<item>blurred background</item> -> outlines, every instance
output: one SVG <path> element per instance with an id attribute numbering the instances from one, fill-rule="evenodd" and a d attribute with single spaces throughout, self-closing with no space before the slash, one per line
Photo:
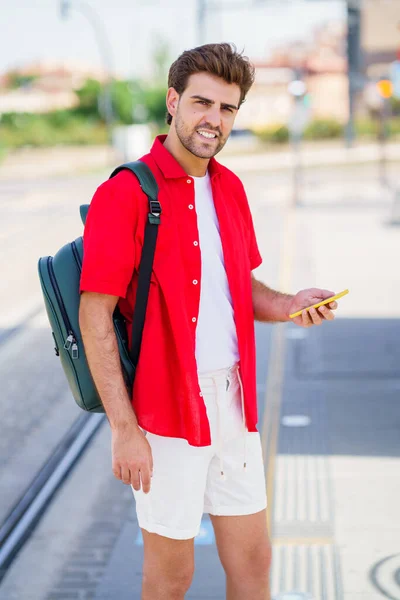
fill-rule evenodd
<path id="1" fill-rule="evenodd" d="M 135 160 L 147 152 L 155 135 L 169 131 L 164 121 L 168 68 L 183 50 L 208 42 L 233 42 L 256 66 L 256 81 L 239 113 L 232 136 L 217 159 L 240 175 L 247 191 L 263 262 L 254 275 L 271 287 L 293 293 L 308 286 L 351 292 L 340 301 L 336 321 L 306 331 L 289 324 L 256 324 L 259 427 L 263 442 L 268 498 L 268 523 L 273 545 L 272 590 L 274 600 L 400 600 L 400 347 L 400 277 L 400 0 L 130 0 L 44 0 L 34 3 L 17 0 L 0 8 L 0 383 L 0 600 L 140 599 L 142 548 L 131 491 L 112 476 L 109 429 L 102 415 L 85 415 L 74 403 L 53 344 L 37 272 L 38 258 L 55 254 L 60 247 L 83 234 L 79 209 L 121 161 Z M 196 574 L 188 599 L 224 599 L 224 580 L 210 523 L 206 515 L 196 541 Z"/>
<path id="2" fill-rule="evenodd" d="M 355 139 L 374 140 L 379 134 L 382 113 L 387 122 L 387 135 L 395 136 L 400 134 L 400 87 L 398 4 L 396 0 L 336 1 L 314 0 L 274 2 L 267 0 L 196 0 L 189 1 L 184 5 L 178 0 L 165 4 L 155 1 L 116 2 L 112 9 L 106 1 L 44 0 L 37 6 L 17 2 L 3 10 L 2 54 L 0 60 L 1 153 L 19 148 L 70 145 L 101 145 L 112 139 L 116 145 L 123 144 L 121 126 L 144 124 L 151 126 L 152 132 L 164 129 L 166 78 L 169 66 L 176 56 L 187 47 L 220 39 L 231 40 L 250 57 L 257 69 L 256 81 L 237 119 L 236 131 L 248 134 L 258 146 L 285 144 L 289 138 L 289 125 L 295 99 L 300 97 L 305 140 L 333 140 L 345 137 L 349 144 Z M 303 81 L 304 88 L 292 84 L 295 80 Z"/>

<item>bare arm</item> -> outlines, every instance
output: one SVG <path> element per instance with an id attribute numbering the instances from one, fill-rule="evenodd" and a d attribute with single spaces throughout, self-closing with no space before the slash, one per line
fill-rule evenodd
<path id="1" fill-rule="evenodd" d="M 289 321 L 289 307 L 293 300 L 293 296 L 291 295 L 281 293 L 271 289 L 258 280 L 252 275 L 252 295 L 255 320 L 265 322 L 284 322 Z"/>
<path id="2" fill-rule="evenodd" d="M 295 296 L 278 292 L 269 288 L 252 276 L 252 295 L 254 314 L 254 320 L 268 322 L 284 322 L 291 321 L 297 325 L 304 327 L 309 327 L 313 325 L 321 325 L 324 320 L 332 321 L 335 313 L 331 312 L 337 308 L 337 302 L 332 302 L 317 309 L 313 308 L 309 311 L 303 309 L 317 303 L 334 295 L 334 292 L 324 289 L 312 288 L 300 291 Z M 303 311 L 300 316 L 290 319 L 289 315 L 301 310 Z"/>
<path id="3" fill-rule="evenodd" d="M 104 407 L 112 429 L 116 429 L 129 426 L 137 426 L 137 420 L 133 410 L 123 376 L 120 362 L 118 346 L 113 324 L 112 316 L 119 298 L 114 296 L 87 292 L 83 292 L 80 305 L 79 322 L 86 354 L 92 376 Z"/>
<path id="4" fill-rule="evenodd" d="M 81 296 L 79 316 L 79 323 L 86 354 L 90 370 L 110 424 L 113 438 L 112 447 L 114 475 L 127 484 L 132 484 L 135 489 L 140 489 L 140 477 L 143 485 L 143 491 L 150 489 L 150 476 L 152 469 L 152 463 L 150 446 L 138 424 L 125 383 L 120 362 L 119 351 L 112 318 L 114 310 L 119 298 L 114 296 L 89 292 L 83 292 Z"/>

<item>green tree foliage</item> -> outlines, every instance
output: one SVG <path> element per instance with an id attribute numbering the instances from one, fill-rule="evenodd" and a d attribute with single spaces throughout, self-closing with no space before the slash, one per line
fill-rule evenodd
<path id="1" fill-rule="evenodd" d="M 89 144 L 104 144 L 107 140 L 107 134 L 105 126 L 98 120 L 88 119 L 80 115 L 74 114 L 70 111 L 56 111 L 46 114 L 16 113 L 6 113 L 1 116 L 0 123 L 0 147 L 11 148 L 28 146 L 35 147 L 45 147 L 66 144 L 84 145 Z"/>
<path id="2" fill-rule="evenodd" d="M 133 97 L 131 84 L 127 81 L 115 81 L 112 85 L 112 102 L 115 115 L 118 122 L 128 125 L 132 123 L 133 117 Z"/>
<path id="3" fill-rule="evenodd" d="M 99 109 L 99 98 L 102 91 L 102 84 L 98 81 L 94 79 L 88 79 L 82 87 L 76 91 L 80 105 L 74 110 L 78 113 L 85 116 L 91 116 L 96 118 L 100 118 Z"/>
<path id="4" fill-rule="evenodd" d="M 166 97 L 167 87 L 160 85 L 154 85 L 144 90 L 144 96 L 143 101 L 148 111 L 149 121 L 153 122 L 160 126 L 165 122 L 166 110 Z"/>
<path id="5" fill-rule="evenodd" d="M 392 97 L 390 102 L 392 114 L 396 116 L 400 116 L 400 98 Z"/>
<path id="6" fill-rule="evenodd" d="M 115 122 L 127 125 L 135 123 L 151 122 L 161 126 L 164 122 L 166 110 L 165 100 L 167 88 L 160 83 L 144 83 L 138 80 L 132 81 L 113 81 L 111 91 Z M 79 100 L 79 105 L 70 112 L 97 120 L 102 120 L 99 110 L 101 96 L 104 92 L 104 88 L 99 81 L 91 79 L 86 81 L 83 87 L 76 92 Z"/>
<path id="7" fill-rule="evenodd" d="M 6 87 L 10 89 L 16 89 L 24 87 L 28 87 L 30 85 L 36 80 L 38 79 L 38 75 L 22 75 L 16 72 L 8 72 Z"/>
<path id="8" fill-rule="evenodd" d="M 304 134 L 304 138 L 312 140 L 323 139 L 332 139 L 341 137 L 343 134 L 343 127 L 340 123 L 333 119 L 314 119 L 306 128 Z"/>

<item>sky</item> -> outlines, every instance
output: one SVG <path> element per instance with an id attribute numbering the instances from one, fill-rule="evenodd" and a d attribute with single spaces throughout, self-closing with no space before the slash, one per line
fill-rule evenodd
<path id="1" fill-rule="evenodd" d="M 92 26 L 78 9 L 80 4 L 88 5 L 95 10 L 109 40 L 112 70 L 119 76 L 128 78 L 150 74 L 152 49 L 157 39 L 161 38 L 167 42 L 170 50 L 171 63 L 184 49 L 193 47 L 199 43 L 196 24 L 197 0 L 70 0 L 71 10 L 67 19 L 61 19 L 60 0 L 4 0 L 0 9 L 0 74 L 10 68 L 27 64 L 38 59 L 75 60 L 97 67 L 103 64 Z M 319 24 L 334 19 L 342 19 L 346 15 L 344 2 L 339 0 L 208 0 L 205 42 L 232 42 L 253 60 L 263 59 L 272 48 L 289 39 L 303 39 Z M 210 5 L 218 5 L 218 10 L 212 9 Z"/>

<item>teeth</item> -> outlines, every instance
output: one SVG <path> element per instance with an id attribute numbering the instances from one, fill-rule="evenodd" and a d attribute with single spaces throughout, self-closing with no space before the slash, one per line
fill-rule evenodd
<path id="1" fill-rule="evenodd" d="M 204 137 L 209 138 L 207 139 L 212 139 L 216 137 L 216 136 L 217 135 L 202 131 L 198 131 L 198 133 Z"/>

